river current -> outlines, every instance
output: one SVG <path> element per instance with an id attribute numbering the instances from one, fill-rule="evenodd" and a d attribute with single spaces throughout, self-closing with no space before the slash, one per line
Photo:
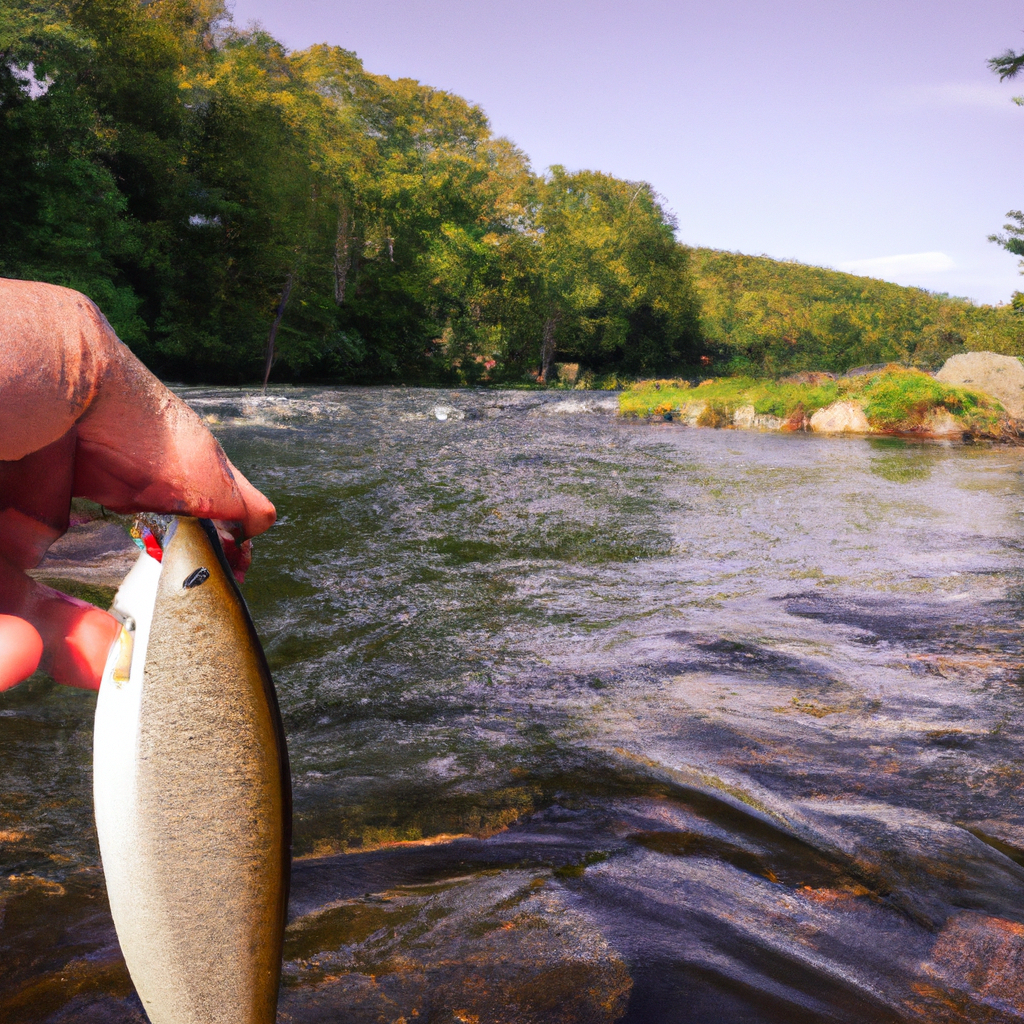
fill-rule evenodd
<path id="1" fill-rule="evenodd" d="M 301 388 L 257 396 L 234 390 L 180 389 L 243 471 L 276 503 L 280 522 L 257 542 L 245 593 L 276 681 L 289 742 L 295 799 L 295 856 L 280 1022 L 655 1022 L 667 1024 L 847 1022 L 991 1022 L 1024 1020 L 1024 657 L 1024 450 L 999 446 L 718 430 L 619 421 L 614 395 L 584 392 Z M 40 675 L 0 699 L 0 1020 L 134 1024 L 145 1020 L 117 948 L 105 901 L 90 804 L 92 694 L 58 688 Z M 95 582 L 77 591 L 109 599 L 109 585 Z"/>

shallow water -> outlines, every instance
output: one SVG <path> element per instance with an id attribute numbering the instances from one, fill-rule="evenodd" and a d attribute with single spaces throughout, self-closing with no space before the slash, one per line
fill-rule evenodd
<path id="1" fill-rule="evenodd" d="M 1024 451 L 1012 448 L 624 424 L 613 417 L 614 395 L 385 389 L 282 390 L 265 398 L 189 388 L 183 395 L 210 423 L 234 462 L 277 503 L 280 523 L 260 540 L 245 590 L 279 690 L 294 772 L 296 857 L 280 1020 L 745 1022 L 996 1021 L 1024 1019 L 1024 819 L 1021 802 Z M 89 799 L 92 695 L 56 688 L 40 677 L 0 699 L 0 855 L 6 883 L 0 945 L 0 1016 L 13 1021 L 143 1021 L 117 949 L 103 893 Z"/>

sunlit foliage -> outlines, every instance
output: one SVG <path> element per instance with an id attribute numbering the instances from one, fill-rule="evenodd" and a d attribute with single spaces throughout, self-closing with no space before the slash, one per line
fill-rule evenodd
<path id="1" fill-rule="evenodd" d="M 620 396 L 620 412 L 632 417 L 673 416 L 689 409 L 703 409 L 699 425 L 722 426 L 730 424 L 737 410 L 750 406 L 754 414 L 802 424 L 815 412 L 843 400 L 861 405 L 872 428 L 883 431 L 913 431 L 939 410 L 954 416 L 965 429 L 983 433 L 996 430 L 1004 409 L 994 399 L 970 389 L 941 382 L 921 371 L 890 365 L 872 373 L 859 374 L 852 377 L 803 383 L 747 377 L 710 378 L 693 388 L 683 381 L 641 381 Z"/>
<path id="2" fill-rule="evenodd" d="M 648 186 L 596 174 L 533 174 L 526 157 L 507 140 L 493 137 L 484 112 L 457 96 L 418 83 L 369 74 L 351 51 L 323 45 L 292 53 L 262 30 L 237 30 L 219 0 L 2 0 L 0 15 L 0 274 L 52 281 L 80 289 L 98 301 L 120 333 L 155 370 L 165 376 L 245 381 L 260 379 L 270 326 L 276 323 L 274 379 L 513 381 L 537 374 L 556 354 L 596 372 L 656 370 L 693 358 L 699 344 L 685 252 L 675 243 L 671 222 Z"/>
<path id="3" fill-rule="evenodd" d="M 1016 303 L 1002 307 L 978 306 L 968 300 L 796 263 L 706 249 L 695 249 L 690 264 L 701 306 L 701 326 L 707 345 L 715 350 L 715 371 L 773 376 L 804 370 L 843 372 L 854 366 L 894 362 L 933 369 L 954 353 L 982 350 L 1014 355 L 1024 354 L 1024 316 Z"/>
<path id="4" fill-rule="evenodd" d="M 559 364 L 574 364 L 580 381 L 615 381 L 647 375 L 775 374 L 892 361 L 930 368 L 966 348 L 1024 353 L 1024 296 L 1006 308 L 978 307 L 969 302 L 817 268 L 679 245 L 675 221 L 650 184 L 556 166 L 538 175 L 511 141 L 493 136 L 484 111 L 459 97 L 414 81 L 370 74 L 353 52 L 324 44 L 293 53 L 261 29 L 238 30 L 220 0 L 0 0 L 0 275 L 50 281 L 82 290 L 98 302 L 124 340 L 159 374 L 177 379 L 259 382 L 270 350 L 272 380 L 504 382 L 555 381 Z M 1018 225 L 1000 242 L 1018 252 Z"/>

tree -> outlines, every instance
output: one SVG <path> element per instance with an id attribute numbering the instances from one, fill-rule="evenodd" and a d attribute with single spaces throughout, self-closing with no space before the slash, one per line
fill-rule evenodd
<path id="1" fill-rule="evenodd" d="M 98 42 L 86 27 L 75 23 L 70 4 L 7 1 L 0 11 L 0 215 L 0 274 L 45 280 L 83 290 L 100 302 L 122 337 L 138 344 L 145 340 L 145 327 L 138 314 L 139 300 L 121 269 L 138 256 L 138 241 L 128 214 L 128 205 L 110 162 L 111 138 L 86 79 L 96 72 Z"/>
<path id="2" fill-rule="evenodd" d="M 1024 52 L 1016 53 L 1008 48 L 1002 55 L 989 59 L 988 64 L 991 70 L 999 76 L 1001 82 L 1015 77 L 1024 67 Z"/>
<path id="3" fill-rule="evenodd" d="M 647 183 L 630 182 L 592 171 L 571 173 L 556 165 L 540 186 L 537 225 L 544 311 L 540 376 L 547 381 L 557 347 L 564 357 L 594 370 L 634 373 L 674 370 L 697 363 L 701 341 L 697 318 L 697 305 L 687 273 L 687 251 L 674 240 L 674 224 Z"/>
<path id="4" fill-rule="evenodd" d="M 994 241 L 1013 254 L 1024 257 L 1024 212 L 1017 210 L 1011 210 L 1005 215 L 1013 221 L 1004 224 L 1004 229 L 1007 233 L 1006 235 L 994 234 L 988 236 L 990 241 Z M 1024 268 L 1024 259 L 1020 264 Z"/>
<path id="5" fill-rule="evenodd" d="M 412 81 L 368 74 L 353 52 L 324 45 L 293 53 L 260 29 L 237 31 L 221 0 L 0 0 L 0 272 L 78 287 L 100 303 L 123 338 L 162 376 L 232 382 L 319 377 L 358 381 L 519 379 L 539 363 L 547 380 L 556 353 L 603 371 L 645 372 L 693 363 L 700 339 L 685 250 L 675 242 L 672 223 L 649 186 L 591 172 L 534 175 L 524 154 L 507 140 L 493 137 L 484 111 L 457 96 Z"/>
<path id="6" fill-rule="evenodd" d="M 1024 257 L 1024 211 L 1012 210 L 1005 215 L 1014 222 L 1003 224 L 1007 235 L 994 234 L 987 236 L 989 240 L 995 242 L 1016 255 Z M 988 64 L 991 70 L 998 75 L 1000 82 L 1014 78 L 1024 69 L 1024 52 L 1016 53 L 1008 48 L 1002 55 L 989 59 Z M 1024 106 L 1024 97 L 1015 97 L 1014 102 Z M 1020 264 L 1024 274 L 1024 259 Z"/>

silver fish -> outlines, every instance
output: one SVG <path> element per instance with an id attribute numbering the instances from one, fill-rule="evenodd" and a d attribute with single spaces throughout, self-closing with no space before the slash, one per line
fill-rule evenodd
<path id="1" fill-rule="evenodd" d="M 162 562 L 143 552 L 117 593 L 112 610 L 125 625 L 107 663 L 97 702 L 94 741 L 94 806 L 104 874 L 117 935 L 133 981 L 152 1024 L 272 1024 L 276 1016 L 290 867 L 291 797 L 287 752 L 276 696 L 259 640 L 209 520 L 174 518 L 163 539 Z"/>

